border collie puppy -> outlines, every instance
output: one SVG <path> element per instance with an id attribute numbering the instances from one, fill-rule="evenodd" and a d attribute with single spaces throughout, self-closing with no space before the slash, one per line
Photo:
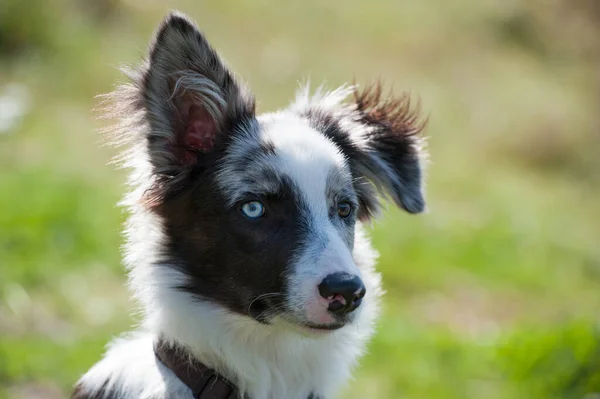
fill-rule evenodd
<path id="1" fill-rule="evenodd" d="M 193 22 L 183 15 L 173 12 L 160 24 L 143 66 L 128 72 L 130 82 L 108 96 L 109 117 L 121 121 L 112 130 L 118 143 L 127 145 L 122 163 L 130 169 L 131 190 L 123 202 L 131 214 L 126 226 L 126 256 L 130 288 L 144 311 L 140 330 L 112 342 L 103 358 L 78 381 L 72 398 L 138 399 L 181 398 L 320 399 L 331 398 L 348 379 L 373 332 L 381 289 L 379 275 L 373 270 L 376 256 L 361 226 L 376 216 L 382 197 L 388 197 L 409 213 L 423 212 L 421 130 L 424 125 L 406 97 L 384 96 L 378 84 L 359 90 L 346 86 L 330 92 L 301 90 L 290 107 L 270 114 L 256 115 L 253 95 L 227 67 Z"/>

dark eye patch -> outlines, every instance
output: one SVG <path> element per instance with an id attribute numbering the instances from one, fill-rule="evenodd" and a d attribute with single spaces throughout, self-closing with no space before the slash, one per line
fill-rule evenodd
<path id="1" fill-rule="evenodd" d="M 287 289 L 287 274 L 296 255 L 306 243 L 314 240 L 307 237 L 313 233 L 310 222 L 309 207 L 304 203 L 297 187 L 285 177 L 280 177 L 279 189 L 274 192 L 246 192 L 232 204 L 216 186 L 215 181 L 210 181 L 211 176 L 204 174 L 196 181 L 189 181 L 184 185 L 187 189 L 178 196 L 169 198 L 162 206 L 161 210 L 165 223 L 165 266 L 175 268 L 185 275 L 186 279 L 178 288 L 200 298 L 213 300 L 239 314 L 248 315 L 248 304 L 258 296 L 268 292 L 281 292 L 284 297 Z M 253 220 L 244 216 L 237 208 L 243 201 L 258 199 L 268 208 L 264 216 Z M 267 305 L 277 307 L 277 302 Z"/>

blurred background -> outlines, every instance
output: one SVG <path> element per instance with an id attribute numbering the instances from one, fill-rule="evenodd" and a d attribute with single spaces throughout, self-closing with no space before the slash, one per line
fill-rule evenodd
<path id="1" fill-rule="evenodd" d="M 104 124 L 94 119 L 95 95 L 110 91 L 122 78 L 116 68 L 121 63 L 139 63 L 153 30 L 169 8 L 177 8 L 193 17 L 236 72 L 243 75 L 256 94 L 261 112 L 287 105 L 300 82 L 310 76 L 314 85 L 325 81 L 330 88 L 354 79 L 361 84 L 381 78 L 397 91 L 407 89 L 420 99 L 429 120 L 429 214 L 411 217 L 391 208 L 372 230 L 387 293 L 382 321 L 368 354 L 341 398 L 586 398 L 600 398 L 600 333 L 598 329 L 600 295 L 600 3 L 595 0 L 523 0 L 335 1 L 272 2 L 265 0 L 210 1 L 108 0 L 0 0 L 0 398 L 65 398 L 75 380 L 101 357 L 106 342 L 135 324 L 120 261 L 120 226 L 126 215 L 115 205 L 124 191 L 124 174 L 106 164 L 114 154 L 94 131 Z"/>

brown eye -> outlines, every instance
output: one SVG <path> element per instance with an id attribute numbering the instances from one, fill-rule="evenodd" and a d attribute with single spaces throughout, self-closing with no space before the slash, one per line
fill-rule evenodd
<path id="1" fill-rule="evenodd" d="M 343 202 L 338 203 L 337 208 L 338 215 L 343 218 L 344 218 L 348 217 L 351 213 L 352 212 L 352 208 L 351 204 L 345 201 L 341 201 Z"/>

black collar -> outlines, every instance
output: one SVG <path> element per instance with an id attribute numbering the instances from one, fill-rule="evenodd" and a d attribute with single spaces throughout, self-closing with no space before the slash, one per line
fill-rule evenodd
<path id="1" fill-rule="evenodd" d="M 235 385 L 224 378 L 215 371 L 196 360 L 192 358 L 186 350 L 174 345 L 170 345 L 161 338 L 154 343 L 154 351 L 157 358 L 167 367 L 185 384 L 190 388 L 195 399 L 239 399 L 239 392 Z"/>

